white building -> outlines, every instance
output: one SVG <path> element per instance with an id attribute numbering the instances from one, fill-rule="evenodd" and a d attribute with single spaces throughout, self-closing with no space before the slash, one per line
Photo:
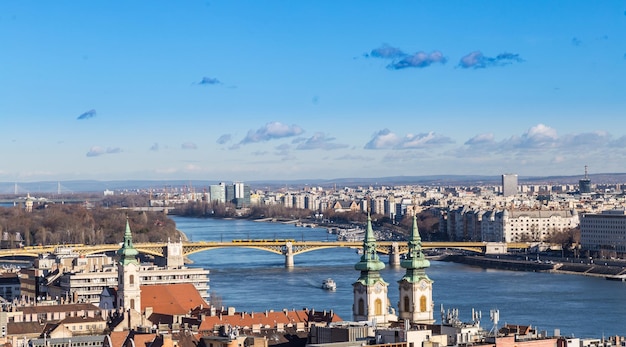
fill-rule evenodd
<path id="1" fill-rule="evenodd" d="M 83 256 L 66 251 L 62 254 L 51 258 L 55 258 L 56 267 L 44 269 L 46 274 L 40 292 L 45 293 L 52 298 L 66 298 L 71 301 L 98 304 L 100 300 L 100 295 L 105 288 L 119 286 L 118 269 L 112 257 L 101 254 Z M 138 279 L 143 285 L 164 284 L 192 283 L 206 302 L 209 298 L 209 271 L 201 268 L 189 268 L 184 266 L 182 243 L 168 241 L 167 252 L 163 266 L 152 263 L 138 263 Z M 40 262 L 44 267 L 50 262 Z"/>
<path id="2" fill-rule="evenodd" d="M 491 242 L 509 242 L 532 241 L 547 241 L 551 234 L 567 230 L 578 226 L 580 221 L 578 214 L 575 210 L 505 210 L 501 211 L 493 211 L 483 214 L 480 226 L 482 237 L 482 241 Z"/>
<path id="3" fill-rule="evenodd" d="M 503 174 L 502 177 L 502 192 L 504 197 L 516 195 L 518 192 L 518 175 L 516 174 Z"/>
<path id="4" fill-rule="evenodd" d="M 626 214 L 625 210 L 610 210 L 603 211 L 599 214 L 585 213 L 582 217 L 580 225 L 581 237 L 581 245 L 582 249 L 593 253 L 600 256 L 620 256 L 626 254 Z"/>

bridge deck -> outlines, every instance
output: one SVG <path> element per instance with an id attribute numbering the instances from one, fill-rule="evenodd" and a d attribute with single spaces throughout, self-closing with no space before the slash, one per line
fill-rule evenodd
<path id="1" fill-rule="evenodd" d="M 182 242 L 183 254 L 188 255 L 207 250 L 222 248 L 255 248 L 278 254 L 285 254 L 286 247 L 290 247 L 293 255 L 321 249 L 334 248 L 362 248 L 362 241 L 306 241 L 284 240 L 235 240 L 227 242 L 199 241 L 195 242 Z M 119 250 L 120 244 L 86 245 L 79 244 L 75 245 L 60 245 L 32 246 L 16 249 L 0 249 L 0 257 L 24 256 L 29 257 L 37 257 L 41 254 L 48 253 L 57 253 L 61 250 L 70 248 L 73 252 L 84 255 Z M 461 249 L 484 254 L 487 243 L 481 242 L 422 242 L 422 249 Z M 394 247 L 400 255 L 407 252 L 406 242 L 400 241 L 377 241 L 377 251 L 388 255 Z M 133 245 L 142 253 L 158 256 L 163 256 L 167 243 L 161 242 L 159 243 L 137 243 Z M 525 249 L 530 246 L 525 243 L 506 243 L 507 249 Z"/>

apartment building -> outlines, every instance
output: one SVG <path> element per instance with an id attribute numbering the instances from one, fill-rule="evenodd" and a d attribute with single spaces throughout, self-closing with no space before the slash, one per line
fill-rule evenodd
<path id="1" fill-rule="evenodd" d="M 603 211 L 600 213 L 586 213 L 582 215 L 580 226 L 581 236 L 581 246 L 582 250 L 587 251 L 596 256 L 623 257 L 626 253 L 626 210 L 621 209 Z"/>

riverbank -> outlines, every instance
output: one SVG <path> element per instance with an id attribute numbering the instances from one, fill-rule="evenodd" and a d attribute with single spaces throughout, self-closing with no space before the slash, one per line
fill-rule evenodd
<path id="1" fill-rule="evenodd" d="M 446 261 L 487 268 L 515 271 L 545 272 L 600 277 L 612 280 L 626 281 L 626 266 L 621 266 L 606 265 L 598 264 L 572 263 L 553 261 L 522 260 L 496 257 L 475 256 L 461 255 L 449 255 L 440 259 L 442 261 Z"/>

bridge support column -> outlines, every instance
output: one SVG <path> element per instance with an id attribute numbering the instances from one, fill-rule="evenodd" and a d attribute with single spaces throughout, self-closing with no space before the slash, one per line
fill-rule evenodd
<path id="1" fill-rule="evenodd" d="M 390 267 L 396 267 L 400 266 L 400 255 L 399 246 L 397 242 L 393 242 L 391 246 L 391 250 L 389 253 L 389 263 Z"/>
<path id="2" fill-rule="evenodd" d="M 285 256 L 285 267 L 288 268 L 293 268 L 294 266 L 294 261 L 293 248 L 291 242 L 288 242 L 285 246 L 283 252 Z"/>

